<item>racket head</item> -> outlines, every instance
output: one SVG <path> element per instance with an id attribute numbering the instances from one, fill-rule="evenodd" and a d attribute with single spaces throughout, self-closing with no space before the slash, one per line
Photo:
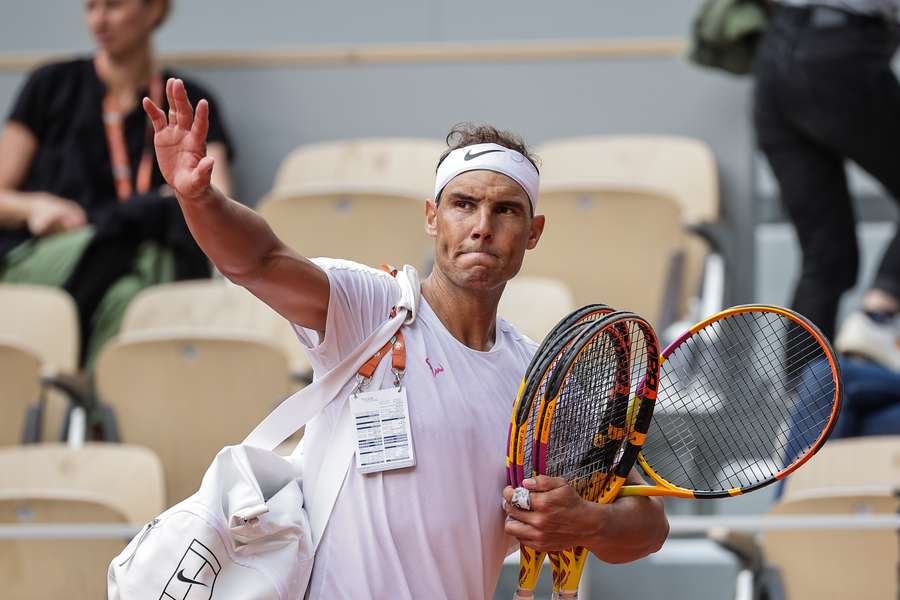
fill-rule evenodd
<path id="1" fill-rule="evenodd" d="M 556 368 L 552 372 L 539 406 L 534 441 L 537 473 L 565 478 L 580 496 L 591 501 L 607 502 L 613 499 L 633 466 L 648 429 L 653 410 L 658 370 L 658 346 L 655 334 L 650 324 L 633 313 L 616 312 L 581 327 L 576 338 L 565 348 Z M 585 548 L 574 548 L 558 553 L 554 575 L 554 591 L 573 592 L 577 590 L 588 552 Z"/>
<path id="2" fill-rule="evenodd" d="M 528 426 L 536 391 L 552 361 L 552 357 L 558 354 L 560 345 L 571 339 L 571 330 L 576 324 L 591 321 L 613 311 L 605 304 L 590 304 L 573 311 L 558 322 L 550 331 L 533 356 L 522 380 L 513 406 L 507 442 L 507 473 L 508 483 L 514 487 L 520 486 L 523 478 L 531 476 L 533 470 L 530 459 L 530 450 L 523 445 L 525 439 L 530 439 Z"/>
<path id="3" fill-rule="evenodd" d="M 539 414 L 534 431 L 534 453 L 537 473 L 566 479 L 583 498 L 593 501 L 612 500 L 633 465 L 644 441 L 653 414 L 658 372 L 658 345 L 655 333 L 647 321 L 632 313 L 616 312 L 583 326 L 574 340 L 564 349 L 558 365 L 552 372 L 538 409 Z"/>
<path id="4" fill-rule="evenodd" d="M 839 413 L 844 395 L 840 367 L 829 341 L 812 322 L 790 309 L 766 305 L 745 305 L 728 308 L 695 325 L 664 349 L 662 354 L 656 416 L 638 461 L 648 476 L 671 494 L 653 494 L 700 498 L 720 498 L 744 494 L 782 479 L 805 463 L 827 440 Z"/>

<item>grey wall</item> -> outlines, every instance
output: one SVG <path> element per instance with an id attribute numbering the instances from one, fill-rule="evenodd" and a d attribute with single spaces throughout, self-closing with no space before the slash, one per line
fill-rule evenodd
<path id="1" fill-rule="evenodd" d="M 207 69 L 188 72 L 216 92 L 239 150 L 235 170 L 240 198 L 252 205 L 267 191 L 280 158 L 297 145 L 320 140 L 385 135 L 441 137 L 452 123 L 463 120 L 485 120 L 522 133 L 532 144 L 556 137 L 597 133 L 672 133 L 697 137 L 712 145 L 720 166 L 724 215 L 731 224 L 753 223 L 752 190 L 752 135 L 749 123 L 749 82 L 694 67 L 681 60 L 656 58 L 518 63 L 336 66 L 247 69 Z M 570 1 L 563 4 L 531 1 L 406 0 L 383 3 L 347 0 L 320 3 L 279 0 L 182 0 L 157 39 L 161 51 L 265 48 L 319 44 L 685 36 L 699 0 Z M 81 24 L 81 3 L 73 0 L 0 0 L 0 52 L 90 51 L 91 43 Z M 752 230 L 734 226 L 731 252 L 738 259 L 732 272 L 733 302 L 750 301 L 752 274 Z M 23 75 L 0 73 L 0 111 L 6 112 Z"/>

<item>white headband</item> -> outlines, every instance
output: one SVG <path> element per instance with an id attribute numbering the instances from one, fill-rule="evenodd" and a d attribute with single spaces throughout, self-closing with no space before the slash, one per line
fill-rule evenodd
<path id="1" fill-rule="evenodd" d="M 532 163 L 521 153 L 494 143 L 482 143 L 459 148 L 450 152 L 437 169 L 434 194 L 436 200 L 446 185 L 454 178 L 462 173 L 475 170 L 488 170 L 506 175 L 518 183 L 525 191 L 530 201 L 533 214 L 536 214 L 539 186 L 539 173 Z"/>

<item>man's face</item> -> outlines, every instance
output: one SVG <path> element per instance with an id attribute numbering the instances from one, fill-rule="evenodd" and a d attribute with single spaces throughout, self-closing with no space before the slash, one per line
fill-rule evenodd
<path id="1" fill-rule="evenodd" d="M 519 271 L 526 250 L 536 247 L 544 226 L 544 216 L 531 217 L 529 197 L 520 185 L 505 175 L 490 171 L 470 171 L 458 175 L 445 186 L 437 206 L 432 199 L 426 203 L 426 232 L 435 239 L 435 267 L 457 286 L 468 289 L 489 290 L 501 286 Z"/>

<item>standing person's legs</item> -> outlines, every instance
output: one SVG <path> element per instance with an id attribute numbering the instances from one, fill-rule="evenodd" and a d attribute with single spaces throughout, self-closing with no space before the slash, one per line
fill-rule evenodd
<path id="1" fill-rule="evenodd" d="M 880 182 L 893 199 L 900 205 L 900 85 L 886 60 L 862 67 L 862 74 L 868 84 L 864 91 L 868 105 L 866 110 L 851 119 L 858 127 L 858 133 L 848 145 L 847 155 Z M 864 300 L 864 309 L 874 312 L 896 313 L 900 307 L 900 231 L 897 231 L 885 251 L 870 290 Z"/>
<path id="2" fill-rule="evenodd" d="M 795 140 L 764 144 L 763 149 L 779 185 L 781 199 L 795 228 L 802 253 L 801 273 L 794 292 L 792 307 L 812 320 L 828 338 L 833 338 L 838 304 L 843 293 L 855 284 L 858 267 L 858 253 L 855 228 L 855 218 L 847 186 L 842 158 L 797 137 Z"/>

